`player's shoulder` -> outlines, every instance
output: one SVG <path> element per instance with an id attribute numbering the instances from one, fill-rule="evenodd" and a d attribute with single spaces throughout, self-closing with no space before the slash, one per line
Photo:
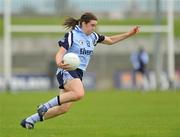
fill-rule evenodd
<path id="1" fill-rule="evenodd" d="M 65 38 L 73 37 L 73 31 L 72 30 L 68 32 L 67 31 L 64 35 L 64 39 Z"/>
<path id="2" fill-rule="evenodd" d="M 94 39 L 96 39 L 96 41 L 99 37 L 98 33 L 96 32 L 92 32 L 90 36 Z"/>
<path id="3" fill-rule="evenodd" d="M 102 42 L 105 38 L 105 36 L 100 34 L 96 32 L 93 32 L 92 34 L 94 38 L 97 42 L 97 43 Z"/>

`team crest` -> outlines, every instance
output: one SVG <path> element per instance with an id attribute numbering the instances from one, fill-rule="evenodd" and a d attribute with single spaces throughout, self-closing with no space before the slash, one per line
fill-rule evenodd
<path id="1" fill-rule="evenodd" d="M 78 41 L 80 45 L 83 45 L 83 41 L 81 40 Z"/>
<path id="2" fill-rule="evenodd" d="M 86 43 L 89 48 L 90 46 L 90 41 L 86 40 Z"/>

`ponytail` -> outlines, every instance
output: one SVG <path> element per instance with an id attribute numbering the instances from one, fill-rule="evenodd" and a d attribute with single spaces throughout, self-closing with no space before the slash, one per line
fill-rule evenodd
<path id="1" fill-rule="evenodd" d="M 93 14 L 89 12 L 87 12 L 83 14 L 82 15 L 80 19 L 75 19 L 71 17 L 68 18 L 64 21 L 63 26 L 64 24 L 65 28 L 70 29 L 74 29 L 76 25 L 78 25 L 82 26 L 82 22 L 85 22 L 86 24 L 92 20 L 98 20 L 96 16 Z"/>
<path id="2" fill-rule="evenodd" d="M 70 17 L 66 19 L 63 24 L 65 27 L 65 28 L 70 29 L 74 29 L 76 25 L 80 24 L 79 23 L 79 20 L 77 20 L 71 17 Z"/>

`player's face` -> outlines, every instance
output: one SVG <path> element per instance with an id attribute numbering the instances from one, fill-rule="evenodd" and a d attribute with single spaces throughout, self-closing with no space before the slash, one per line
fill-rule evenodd
<path id="1" fill-rule="evenodd" d="M 91 21 L 87 23 L 83 22 L 82 24 L 82 28 L 87 35 L 90 35 L 93 31 L 94 33 L 97 23 L 97 21 L 95 20 L 91 20 Z"/>

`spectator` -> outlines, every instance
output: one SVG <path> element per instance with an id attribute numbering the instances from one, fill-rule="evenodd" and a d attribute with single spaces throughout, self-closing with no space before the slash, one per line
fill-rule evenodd
<path id="1" fill-rule="evenodd" d="M 136 74 L 139 73 L 142 75 L 143 79 L 143 83 L 142 83 L 143 85 L 140 85 L 144 88 L 145 88 L 144 85 L 146 84 L 144 84 L 145 78 L 148 80 L 148 84 L 149 82 L 149 75 L 147 69 L 147 65 L 149 61 L 149 56 L 147 52 L 142 48 L 141 48 L 137 51 L 132 53 L 131 56 L 131 62 L 133 67 L 132 78 L 132 84 L 133 88 L 137 88 L 138 87 L 137 83 Z"/>

